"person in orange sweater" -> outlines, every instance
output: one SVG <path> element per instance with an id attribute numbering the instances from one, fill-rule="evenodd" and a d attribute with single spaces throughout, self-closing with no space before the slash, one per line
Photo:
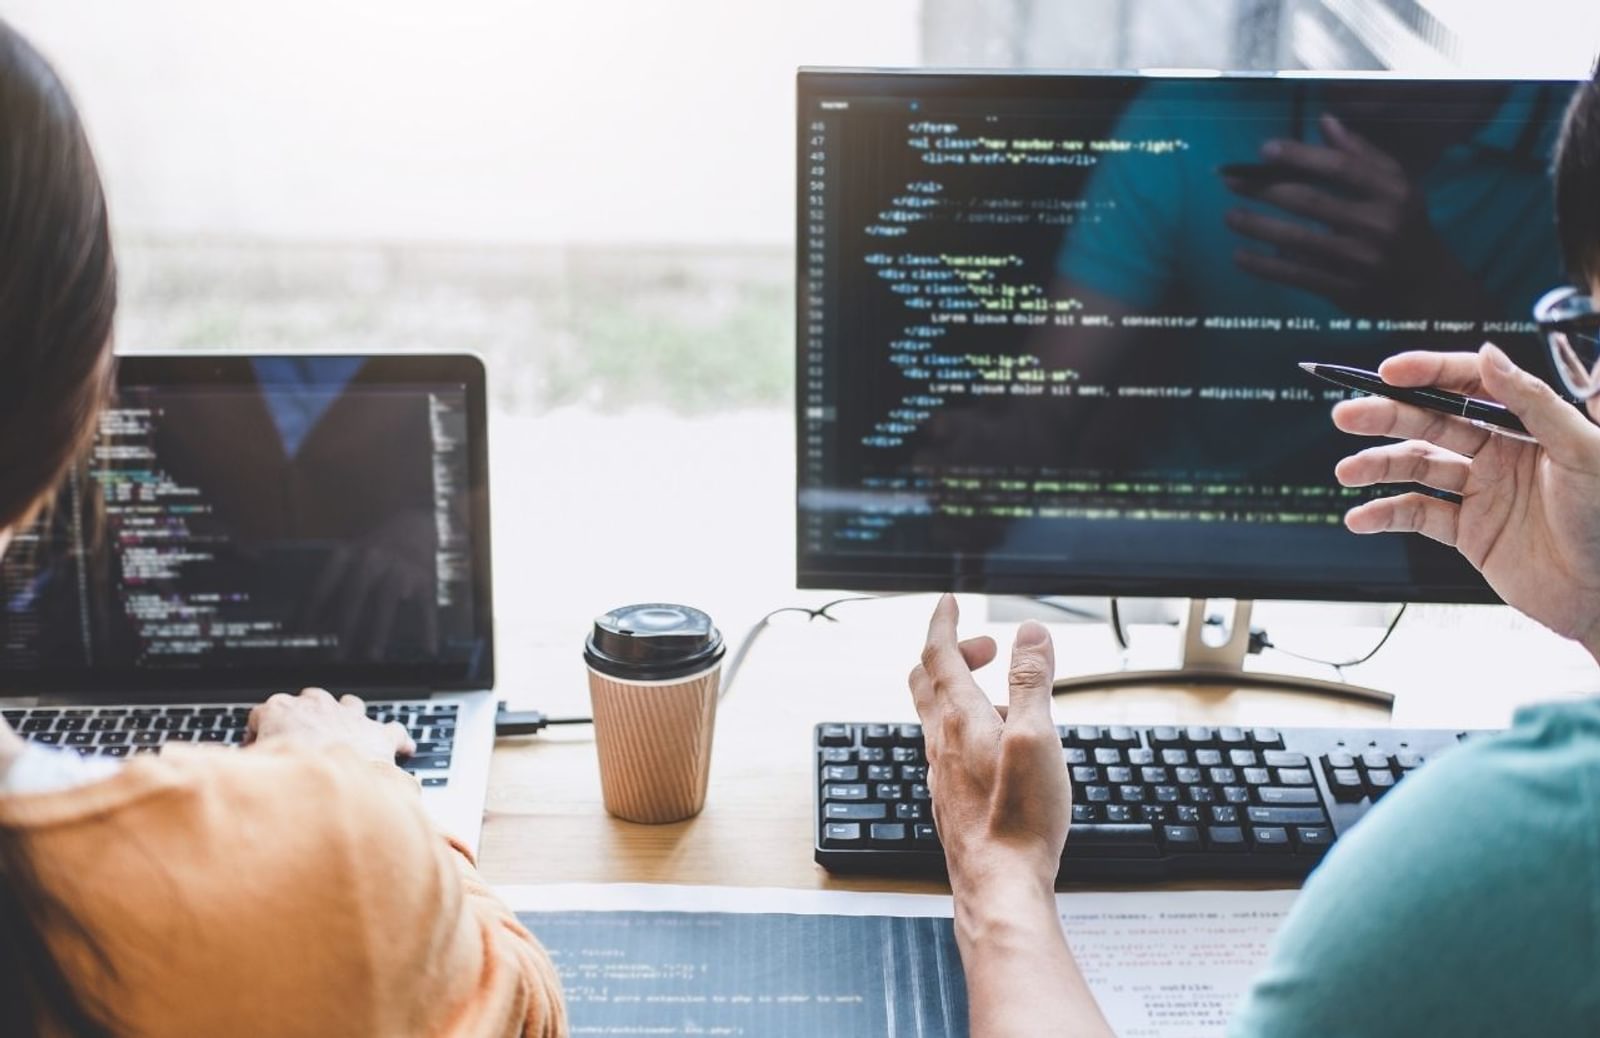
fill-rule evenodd
<path id="1" fill-rule="evenodd" d="M 409 740 L 402 728 L 368 721 L 360 699 L 308 690 L 270 698 L 250 718 L 250 743 L 243 751 L 183 746 L 116 765 L 24 742 L 0 720 L 0 1035 L 13 1036 L 395 1036 L 564 1035 L 566 1024 L 555 969 L 537 942 L 479 879 L 468 851 L 434 830 L 420 806 L 416 782 L 393 764 Z M 35 516 L 87 442 L 112 383 L 116 274 L 99 177 L 73 105 L 47 63 L 4 22 L 0 22 L 0 551 Z"/>

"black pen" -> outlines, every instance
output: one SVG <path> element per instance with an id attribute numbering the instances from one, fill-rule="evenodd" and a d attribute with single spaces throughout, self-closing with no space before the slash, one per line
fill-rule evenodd
<path id="1" fill-rule="evenodd" d="M 1499 434 L 1528 442 L 1536 442 L 1519 418 L 1502 405 L 1431 387 L 1398 387 L 1386 383 L 1377 373 L 1348 366 L 1302 362 L 1299 366 L 1310 374 L 1345 388 L 1384 397 L 1432 411 L 1464 418 L 1472 424 Z"/>

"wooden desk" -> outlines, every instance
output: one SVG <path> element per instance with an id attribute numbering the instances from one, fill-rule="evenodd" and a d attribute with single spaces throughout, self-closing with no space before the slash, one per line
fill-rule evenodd
<path id="1" fill-rule="evenodd" d="M 842 623 L 776 624 L 765 631 L 720 709 L 707 807 L 698 818 L 672 825 L 644 826 L 616 820 L 603 811 L 590 729 L 583 727 L 500 743 L 495 754 L 481 854 L 482 871 L 492 883 L 639 882 L 947 893 L 942 880 L 833 876 L 812 862 L 811 728 L 818 722 L 915 720 L 904 677 L 917 657 L 932 599 L 919 597 L 855 605 Z M 1408 621 L 1379 659 L 1351 676 L 1399 692 L 1394 722 L 1409 727 L 1501 726 L 1519 703 L 1594 689 L 1593 663 L 1580 651 L 1502 611 L 1467 611 Z M 1382 710 L 1345 700 L 1244 690 L 1154 687 L 1057 697 L 1057 723 L 1171 723 L 1380 726 L 1390 722 Z M 525 646 L 514 687 L 540 691 L 510 696 L 515 705 L 535 705 L 551 714 L 587 713 L 586 685 L 576 646 Z M 1115 659 L 1103 626 L 1053 625 L 1060 673 L 1100 670 Z M 962 621 L 963 634 L 990 632 L 1007 645 L 1012 627 Z M 995 665 L 979 675 L 986 688 L 1003 697 L 1003 672 Z M 983 616 L 979 599 L 963 605 L 969 617 Z M 1227 884 L 1212 880 L 1191 884 L 1203 887 L 1278 884 Z M 735 640 L 744 629 L 728 624 Z"/>

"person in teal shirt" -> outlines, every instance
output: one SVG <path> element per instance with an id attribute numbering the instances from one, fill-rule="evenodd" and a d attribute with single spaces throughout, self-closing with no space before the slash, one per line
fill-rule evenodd
<path id="1" fill-rule="evenodd" d="M 1305 885 L 1230 1027 L 1234 1037 L 1600 1035 L 1600 699 L 1523 709 L 1506 732 L 1476 739 L 1436 759 L 1388 796 L 1335 845 Z M 981 1037 L 1111 1034 L 1077 966 L 1056 914 L 1052 888 L 1070 817 L 1071 792 L 1050 713 L 1053 648 L 1043 626 L 1025 622 L 1011 652 L 1009 710 L 994 710 L 971 676 L 999 651 L 992 638 L 958 640 L 956 602 L 948 595 L 939 602 L 910 685 L 926 735 L 934 805 L 955 898 L 955 926 L 968 986 L 972 1034 Z M 1474 353 L 1405 353 L 1385 361 L 1380 373 L 1393 384 L 1437 386 L 1501 401 L 1521 418 L 1538 443 L 1525 442 L 1373 396 L 1339 403 L 1333 421 L 1345 432 L 1394 440 L 1343 459 L 1335 471 L 1341 483 L 1357 487 L 1413 482 L 1455 495 L 1455 500 L 1410 492 L 1370 500 L 1351 510 L 1344 522 L 1353 533 L 1415 532 L 1458 549 L 1506 602 L 1600 657 L 1600 400 L 1591 396 L 1585 415 L 1491 344 Z M 1557 225 L 1566 267 L 1600 297 L 1600 72 L 1599 68 L 1569 107 L 1555 161 Z"/>

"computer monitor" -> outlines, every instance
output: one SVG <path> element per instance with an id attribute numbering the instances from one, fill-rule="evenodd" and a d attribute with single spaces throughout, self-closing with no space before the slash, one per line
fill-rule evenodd
<path id="1" fill-rule="evenodd" d="M 1047 594 L 1491 602 L 1495 595 L 1454 550 L 1421 537 L 1356 537 L 1341 525 L 1350 506 L 1386 491 L 1341 489 L 1332 473 L 1338 458 L 1370 443 L 1334 431 L 1328 410 L 1345 392 L 1313 381 L 1296 366 L 1308 359 L 1367 367 L 1402 349 L 1474 349 L 1490 338 L 1545 376 L 1529 308 L 1562 275 L 1553 223 L 1548 161 L 1572 83 L 1279 76 L 1175 76 L 801 70 L 798 79 L 798 582 L 801 587 Z"/>
<path id="2" fill-rule="evenodd" d="M 161 356 L 119 357 L 116 399 L 102 415 L 89 456 L 70 476 L 47 516 L 15 540 L 0 566 L 0 687 L 11 692 L 80 691 L 127 695 L 234 689 L 292 690 L 311 683 L 368 693 L 492 688 L 493 670 L 484 371 L 471 356 Z"/>

